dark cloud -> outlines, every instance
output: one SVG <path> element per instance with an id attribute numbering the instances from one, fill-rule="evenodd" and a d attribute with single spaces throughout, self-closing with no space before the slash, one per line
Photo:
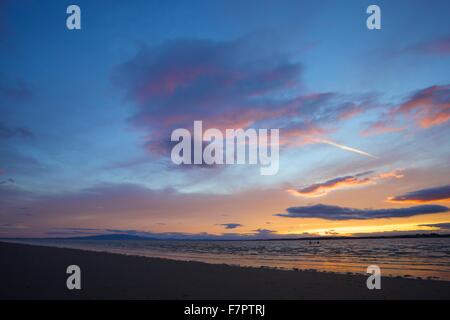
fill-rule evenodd
<path id="1" fill-rule="evenodd" d="M 224 226 L 225 229 L 234 229 L 240 227 L 242 227 L 242 225 L 238 223 L 223 223 L 225 224 L 221 224 L 219 225 Z"/>
<path id="2" fill-rule="evenodd" d="M 424 235 L 428 235 L 437 233 L 439 233 L 434 230 L 430 230 L 416 229 L 417 230 L 412 230 L 402 231 L 396 230 L 380 232 L 360 233 L 356 233 L 352 234 L 352 236 L 357 237 L 382 237 L 403 236 L 407 236 Z"/>
<path id="3" fill-rule="evenodd" d="M 104 230 L 102 229 L 95 228 L 91 228 L 73 227 L 60 227 L 58 228 L 54 228 L 55 230 L 70 231 L 90 231 L 99 232 Z"/>
<path id="4" fill-rule="evenodd" d="M 15 101 L 28 101 L 32 99 L 33 95 L 33 91 L 30 85 L 23 81 L 17 81 L 12 84 L 7 84 L 5 79 L 0 79 L 0 97 Z"/>
<path id="5" fill-rule="evenodd" d="M 301 69 L 299 64 L 293 63 L 276 56 L 265 57 L 241 40 L 225 42 L 220 42 L 209 40 L 183 39 L 166 42 L 158 46 L 142 48 L 135 57 L 120 68 L 117 77 L 119 84 L 124 85 L 127 92 L 127 96 L 144 109 L 141 115 L 147 115 L 147 111 L 161 111 L 169 115 L 176 115 L 176 112 L 182 113 L 187 109 L 208 114 L 214 114 L 213 106 L 222 110 L 231 108 L 236 109 L 231 103 L 242 105 L 249 104 L 252 97 L 281 89 L 288 88 L 297 84 Z"/>
<path id="6" fill-rule="evenodd" d="M 424 203 L 429 202 L 450 201 L 450 185 L 442 186 L 424 189 L 409 192 L 403 195 L 388 198 L 388 202 Z"/>
<path id="7" fill-rule="evenodd" d="M 72 237 L 89 236 L 98 235 L 103 233 L 104 231 L 100 229 L 90 228 L 54 228 L 54 231 L 49 231 L 45 233 L 47 235 L 53 237 Z"/>
<path id="8" fill-rule="evenodd" d="M 436 205 L 424 205 L 405 208 L 373 209 L 360 209 L 328 205 L 320 204 L 317 205 L 286 208 L 287 213 L 275 214 L 275 216 L 293 218 L 318 218 L 328 220 L 353 220 L 378 219 L 385 218 L 408 217 L 418 215 L 440 213 L 449 211 L 448 207 Z"/>
<path id="9" fill-rule="evenodd" d="M 0 185 L 13 184 L 15 183 L 15 180 L 11 178 L 7 178 L 9 179 L 1 180 L 0 181 Z"/>
<path id="10" fill-rule="evenodd" d="M 450 222 L 448 223 L 444 223 L 428 224 L 423 224 L 417 226 L 421 226 L 437 228 L 444 231 L 450 230 Z"/>
<path id="11" fill-rule="evenodd" d="M 29 228 L 28 226 L 20 223 L 7 223 L 5 224 L 1 224 L 0 227 L 0 234 L 9 234 L 12 232 L 22 231 Z"/>
<path id="12" fill-rule="evenodd" d="M 267 229 L 260 229 L 262 228 L 254 230 L 252 231 L 256 233 L 256 234 L 262 238 L 267 238 L 274 237 L 276 233 L 276 231 Z"/>
<path id="13" fill-rule="evenodd" d="M 18 138 L 22 138 L 27 139 L 34 138 L 34 134 L 29 130 L 25 128 L 21 127 L 14 127 L 12 128 L 1 122 L 0 123 L 0 139 L 8 139 L 17 137 Z"/>

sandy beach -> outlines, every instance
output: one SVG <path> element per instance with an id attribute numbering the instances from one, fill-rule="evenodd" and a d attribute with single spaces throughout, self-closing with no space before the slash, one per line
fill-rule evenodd
<path id="1" fill-rule="evenodd" d="M 366 285 L 366 277 L 362 275 L 335 274 L 309 271 L 292 271 L 261 268 L 248 268 L 224 265 L 216 265 L 197 262 L 189 262 L 97 252 L 7 243 L 0 243 L 1 299 L 450 299 L 450 282 L 442 281 L 382 277 L 382 290 L 367 290 Z M 66 285 L 66 267 L 73 264 L 79 265 L 82 271 L 82 290 L 67 290 Z"/>

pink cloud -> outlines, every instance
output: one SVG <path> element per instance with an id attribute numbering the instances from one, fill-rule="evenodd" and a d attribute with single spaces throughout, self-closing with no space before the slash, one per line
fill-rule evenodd
<path id="1" fill-rule="evenodd" d="M 419 90 L 415 92 L 408 97 L 401 103 L 392 107 L 390 111 L 381 116 L 377 121 L 371 123 L 366 129 L 361 132 L 366 136 L 377 134 L 391 133 L 405 130 L 409 127 L 404 124 L 398 124 L 398 120 L 405 120 L 414 126 L 425 129 L 443 124 L 450 120 L 450 85 L 436 85 Z"/>
<path id="2" fill-rule="evenodd" d="M 396 109 L 392 112 L 397 113 L 402 113 L 413 117 L 420 127 L 427 128 L 447 122 L 450 118 L 450 85 L 446 85 L 442 86 L 433 86 L 419 91 L 408 99 Z"/>
<path id="3" fill-rule="evenodd" d="M 406 127 L 396 126 L 392 126 L 388 124 L 384 121 L 378 121 L 373 123 L 361 133 L 365 136 L 376 135 L 380 134 L 396 132 L 400 132 L 406 129 Z"/>
<path id="4" fill-rule="evenodd" d="M 407 51 L 424 54 L 441 55 L 443 56 L 450 55 L 450 36 L 448 36 L 443 38 L 435 39 L 417 44 L 409 47 L 405 50 Z"/>
<path id="5" fill-rule="evenodd" d="M 393 171 L 387 172 L 374 175 L 369 175 L 373 172 L 366 172 L 348 176 L 339 177 L 323 182 L 317 183 L 307 186 L 295 189 L 289 188 L 291 189 L 286 190 L 293 195 L 297 196 L 308 197 L 318 197 L 326 195 L 332 191 L 352 187 L 371 185 L 375 184 L 381 180 L 396 178 L 396 179 L 404 177 L 400 170 L 395 170 Z"/>

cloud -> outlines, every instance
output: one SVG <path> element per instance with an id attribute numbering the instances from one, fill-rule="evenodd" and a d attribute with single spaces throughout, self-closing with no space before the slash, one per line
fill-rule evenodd
<path id="1" fill-rule="evenodd" d="M 311 236 L 317 236 L 319 235 L 309 233 L 293 234 L 280 234 L 273 230 L 263 229 L 258 229 L 254 230 L 250 233 L 233 233 L 213 234 L 205 232 L 194 233 L 172 232 L 156 232 L 128 229 L 109 229 L 87 228 L 53 228 L 53 230 L 46 233 L 48 235 L 62 237 L 91 236 L 89 235 L 108 235 L 115 234 L 139 236 L 140 237 L 163 240 L 245 240 L 279 239 L 293 239 Z"/>
<path id="2" fill-rule="evenodd" d="M 91 228 L 73 227 L 62 227 L 58 228 L 53 228 L 57 230 L 70 231 L 91 231 L 96 232 L 103 231 L 103 229 L 95 228 Z"/>
<path id="3" fill-rule="evenodd" d="M 242 212 L 242 218 L 262 213 L 266 208 L 270 208 L 264 214 L 276 209 L 273 199 L 285 199 L 285 194 L 277 189 L 260 191 L 259 189 L 236 194 L 179 193 L 172 189 L 150 189 L 140 184 L 101 184 L 77 191 L 46 194 L 26 191 L 15 185 L 0 185 L 0 219 L 2 223 L 25 224 L 30 227 L 25 231 L 17 230 L 13 236 L 21 237 L 40 236 L 44 235 L 61 236 L 68 236 L 122 233 L 139 235 L 162 239 L 239 239 L 276 238 L 297 238 L 308 234 L 280 234 L 273 230 L 269 233 L 266 229 L 256 229 L 250 232 L 234 232 L 241 229 L 224 229 L 225 233 L 213 234 L 202 232 L 189 233 L 180 228 L 190 227 L 196 229 L 202 227 L 207 230 L 218 221 L 223 221 L 224 207 L 231 212 Z M 189 225 L 192 221 L 196 221 L 196 226 Z M 256 202 L 262 209 L 254 208 Z M 266 226 L 264 219 L 259 226 Z M 12 228 L 7 235 L 12 236 Z M 167 223 L 162 227 L 158 225 L 162 223 Z M 157 231 L 151 230 L 158 227 Z"/>
<path id="4" fill-rule="evenodd" d="M 409 203 L 418 203 L 441 202 L 450 202 L 450 185 L 444 185 L 446 186 L 441 186 L 430 188 L 413 191 L 407 193 L 403 195 L 388 198 L 388 202 Z"/>
<path id="5" fill-rule="evenodd" d="M 35 90 L 34 86 L 24 79 L 11 77 L 1 72 L 0 73 L 0 99 L 3 104 L 8 104 L 14 102 L 28 102 L 33 99 L 35 94 Z M 0 39 L 1 37 L 1 27 L 0 25 Z M 1 45 L 1 39 L 0 41 L 0 47 Z"/>
<path id="6" fill-rule="evenodd" d="M 275 214 L 275 216 L 293 218 L 318 218 L 328 220 L 356 220 L 377 219 L 388 218 L 409 217 L 417 215 L 448 212 L 449 208 L 437 205 L 424 205 L 405 208 L 371 209 L 360 209 L 328 205 L 320 204 L 317 205 L 286 208 L 287 213 Z"/>
<path id="7" fill-rule="evenodd" d="M 6 79 L 0 79 L 0 96 L 9 100 L 18 101 L 28 101 L 32 99 L 33 95 L 33 91 L 30 85 L 24 81 L 20 80 L 15 82 L 11 84 L 8 84 Z"/>
<path id="8" fill-rule="evenodd" d="M 402 236 L 406 236 L 427 235 L 434 234 L 438 233 L 437 230 L 429 230 L 417 229 L 415 230 L 406 230 L 408 231 L 400 230 L 385 231 L 379 232 L 354 233 L 351 235 L 354 237 L 383 237 Z"/>
<path id="9" fill-rule="evenodd" d="M 147 146 L 153 151 L 157 151 L 165 144 L 161 140 L 169 140 L 171 131 L 175 128 L 191 127 L 194 120 L 203 120 L 205 126 L 217 128 L 246 128 L 262 120 L 279 116 L 292 111 L 287 108 L 274 108 L 280 104 L 274 99 L 266 97 L 278 92 L 294 88 L 300 84 L 299 78 L 302 70 L 301 65 L 281 56 L 263 54 L 261 50 L 242 39 L 234 41 L 221 41 L 190 39 L 180 39 L 165 42 L 157 46 L 143 47 L 134 58 L 119 67 L 114 77 L 116 83 L 125 90 L 127 98 L 136 105 L 137 111 L 130 120 L 136 126 L 149 131 Z"/>
<path id="10" fill-rule="evenodd" d="M 33 133 L 29 130 L 25 128 L 21 127 L 18 127 L 12 128 L 8 126 L 1 122 L 0 123 L 0 139 L 9 139 L 17 137 L 17 138 L 30 139 L 35 137 Z"/>
<path id="11" fill-rule="evenodd" d="M 202 120 L 204 128 L 232 129 L 239 128 L 280 128 L 280 144 L 285 147 L 296 147 L 309 143 L 325 143 L 312 140 L 313 137 L 321 137 L 333 131 L 339 121 L 345 121 L 372 107 L 374 98 L 365 94 L 358 97 L 327 92 L 323 93 L 302 94 L 303 84 L 301 80 L 303 67 L 296 56 L 277 48 L 267 48 L 266 41 L 256 41 L 251 36 L 229 41 L 217 41 L 201 39 L 178 39 L 164 42 L 155 46 L 144 46 L 131 59 L 117 67 L 112 79 L 124 93 L 127 101 L 131 103 L 135 111 L 129 120 L 132 125 L 144 131 L 146 136 L 143 146 L 151 154 L 157 156 L 167 156 L 173 144 L 170 140 L 170 133 L 177 128 L 192 129 L 193 120 Z M 371 156 L 367 153 L 335 143 L 333 145 L 349 151 Z"/>
<path id="12" fill-rule="evenodd" d="M 435 85 L 415 91 L 408 96 L 400 103 L 390 107 L 389 111 L 381 115 L 378 120 L 371 122 L 367 128 L 361 132 L 366 136 L 377 134 L 381 134 L 406 130 L 408 126 L 404 124 L 398 124 L 398 121 L 404 120 L 421 128 L 429 128 L 447 123 L 450 118 L 450 85 Z"/>
<path id="13" fill-rule="evenodd" d="M 27 206 L 29 212 L 41 217 L 39 221 L 33 221 L 36 223 L 45 221 L 51 225 L 53 225 L 52 221 L 63 215 L 65 220 L 69 222 L 77 217 L 84 216 L 119 216 L 127 212 L 131 217 L 131 212 L 139 212 L 144 208 L 156 209 L 163 204 L 169 207 L 171 202 L 176 194 L 172 189 L 156 190 L 150 189 L 140 185 L 134 184 L 105 184 L 105 183 L 74 192 L 47 194 L 35 192 L 27 191 L 13 184 L 0 184 L 0 206 L 3 210 L 0 214 L 9 212 L 14 213 L 20 212 L 20 207 Z M 178 198 L 183 199 L 181 195 Z"/>
<path id="14" fill-rule="evenodd" d="M 404 126 L 397 126 L 391 125 L 382 120 L 374 122 L 373 122 L 369 125 L 370 126 L 361 132 L 365 136 L 377 135 L 381 134 L 397 132 L 401 132 L 407 128 Z"/>
<path id="15" fill-rule="evenodd" d="M 6 224 L 2 224 L 0 225 L 0 229 L 14 230 L 19 229 L 27 229 L 28 227 L 28 226 L 20 224 L 12 224 L 8 223 Z"/>
<path id="16" fill-rule="evenodd" d="M 450 222 L 446 223 L 442 223 L 428 224 L 423 224 L 417 225 L 422 227 L 424 226 L 427 227 L 437 228 L 444 231 L 450 230 Z"/>
<path id="17" fill-rule="evenodd" d="M 394 171 L 372 175 L 373 171 L 364 172 L 353 175 L 339 177 L 328 180 L 324 182 L 314 184 L 300 188 L 296 189 L 288 189 L 287 191 L 296 196 L 311 197 L 318 197 L 326 195 L 332 191 L 351 187 L 355 187 L 375 184 L 380 180 L 394 178 L 402 178 L 403 176 L 400 170 L 394 170 Z"/>
<path id="18" fill-rule="evenodd" d="M 240 227 L 242 227 L 242 225 L 237 223 L 223 223 L 225 224 L 220 224 L 220 225 L 225 227 L 225 229 L 234 229 Z"/>
<path id="19" fill-rule="evenodd" d="M 415 120 L 423 129 L 445 123 L 450 119 L 450 85 L 445 85 L 443 86 L 432 86 L 418 91 L 398 107 L 394 112 L 397 113 L 401 113 L 413 116 Z"/>
<path id="20" fill-rule="evenodd" d="M 7 178 L 9 179 L 1 180 L 0 181 L 0 185 L 10 184 L 14 184 L 15 182 L 15 180 L 11 178 Z"/>
<path id="21" fill-rule="evenodd" d="M 57 228 L 52 228 L 52 231 L 50 231 L 46 232 L 46 235 L 60 237 L 70 237 L 89 236 L 101 234 L 105 232 L 105 230 L 96 228 L 92 228 L 70 227 L 55 227 Z"/>
<path id="22" fill-rule="evenodd" d="M 224 220 L 223 215 L 225 209 L 231 212 L 239 212 L 243 218 L 265 211 L 268 215 L 275 207 L 273 199 L 286 198 L 286 194 L 279 189 L 249 190 L 238 193 L 230 194 L 198 193 L 182 193 L 170 188 L 160 189 L 153 189 L 137 184 L 123 183 L 119 184 L 103 183 L 86 188 L 69 192 L 42 193 L 42 191 L 27 191 L 21 188 L 20 184 L 12 184 L 0 185 L 0 220 L 4 223 L 15 223 L 17 217 L 23 217 L 24 221 L 33 228 L 26 235 L 41 234 L 53 227 L 114 228 L 152 228 L 176 230 L 187 228 L 196 229 L 202 226 L 207 230 L 214 224 L 225 222 L 233 222 L 233 220 Z M 164 227 L 157 226 L 156 223 L 167 223 Z M 64 232 L 59 229 L 51 231 Z M 196 221 L 195 226 L 190 223 Z"/>
<path id="23" fill-rule="evenodd" d="M 409 52 L 413 53 L 431 55 L 446 56 L 450 55 L 450 35 L 442 38 L 434 39 L 423 42 L 410 46 L 403 50 L 405 52 Z"/>

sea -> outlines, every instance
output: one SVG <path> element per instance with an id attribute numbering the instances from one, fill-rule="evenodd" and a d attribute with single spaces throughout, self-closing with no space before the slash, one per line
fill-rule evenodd
<path id="1" fill-rule="evenodd" d="M 418 278 L 450 281 L 450 238 L 393 238 L 389 239 L 362 239 L 300 240 L 206 241 L 166 240 L 91 240 L 69 239 L 21 239 L 13 242 L 56 247 L 71 248 L 93 251 L 105 252 L 188 261 L 196 261 L 215 264 L 224 264 L 241 266 L 301 270 L 313 270 L 323 272 L 360 274 L 366 274 L 368 266 L 373 265 L 380 267 L 382 276 Z"/>

